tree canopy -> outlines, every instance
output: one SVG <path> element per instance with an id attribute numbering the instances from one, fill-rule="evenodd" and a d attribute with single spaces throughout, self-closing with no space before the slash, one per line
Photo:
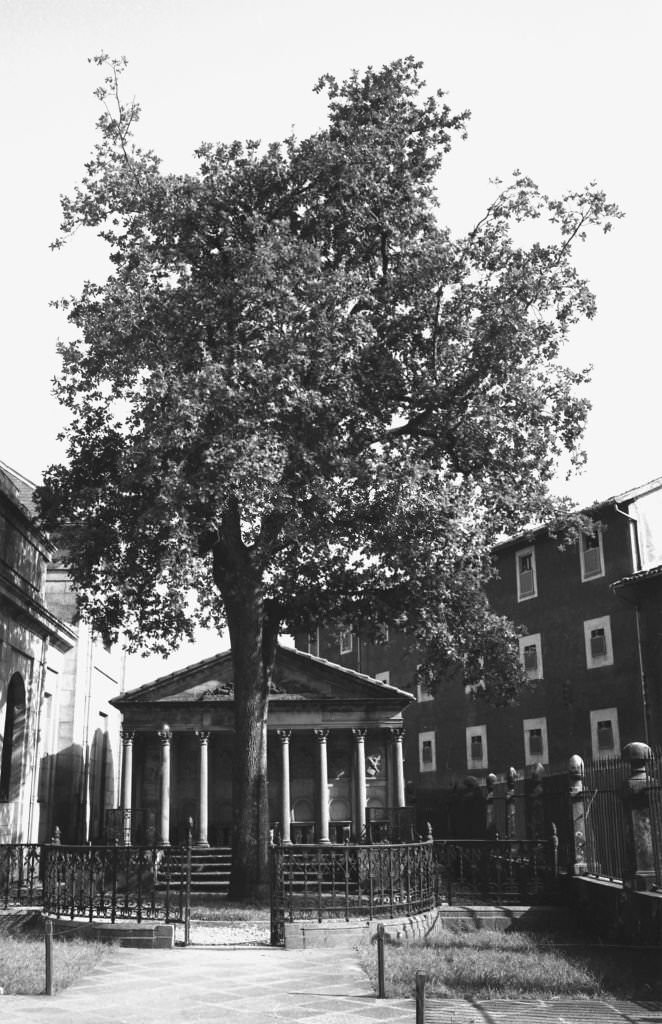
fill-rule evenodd
<path id="1" fill-rule="evenodd" d="M 595 184 L 555 199 L 518 171 L 467 235 L 457 238 L 439 222 L 438 199 L 443 161 L 454 139 L 464 136 L 469 115 L 451 113 L 440 92 L 427 94 L 420 64 L 410 57 L 338 80 L 326 74 L 315 87 L 328 98 L 328 122 L 308 138 L 201 145 L 192 173 L 166 173 L 154 152 L 140 148 L 133 137 L 140 108 L 122 102 L 118 86 L 125 61 L 95 58 L 105 71 L 98 142 L 76 191 L 64 200 L 60 244 L 80 228 L 94 229 L 106 243 L 112 267 L 107 281 L 85 283 L 80 293 L 60 303 L 75 331 L 61 349 L 63 365 L 55 391 L 70 413 L 67 462 L 48 469 L 40 503 L 45 524 L 64 532 L 84 611 L 111 639 L 121 629 L 134 645 L 170 649 L 201 623 L 229 624 L 237 678 L 256 673 L 265 694 L 277 630 L 343 622 L 368 631 L 385 621 L 419 640 L 436 669 L 460 660 L 470 676 L 478 664 L 492 694 L 506 696 L 520 677 L 513 625 L 491 612 L 484 597 L 494 539 L 558 512 L 547 488 L 562 455 L 577 459 L 588 404 L 578 393 L 588 374 L 565 368 L 559 353 L 574 324 L 594 313 L 594 298 L 573 264 L 573 250 L 591 228 L 607 229 L 619 213 Z"/>

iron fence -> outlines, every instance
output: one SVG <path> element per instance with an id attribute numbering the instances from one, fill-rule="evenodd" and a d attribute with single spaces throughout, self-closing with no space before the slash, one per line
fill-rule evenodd
<path id="1" fill-rule="evenodd" d="M 45 847 L 43 878 L 43 910 L 54 917 L 106 919 L 113 923 L 118 919 L 147 920 L 161 920 L 167 922 L 186 922 L 190 900 L 190 849 L 179 847 L 141 847 L 116 845 L 110 846 L 76 846 L 52 845 Z"/>
<path id="2" fill-rule="evenodd" d="M 560 898 L 558 883 L 558 846 L 555 832 L 548 841 L 503 839 L 451 841 L 441 840 L 433 842 L 433 857 L 435 869 L 437 899 L 440 903 L 445 899 L 449 905 L 460 903 L 471 904 L 545 904 L 557 902 Z"/>
<path id="3" fill-rule="evenodd" d="M 631 873 L 626 846 L 628 830 L 628 801 L 624 799 L 632 770 L 631 762 L 618 758 L 591 761 L 584 766 L 583 791 L 586 841 L 585 858 L 589 874 L 620 882 Z M 662 750 L 656 747 L 643 763 L 652 851 L 652 884 L 659 889 L 662 884 Z"/>
<path id="4" fill-rule="evenodd" d="M 420 843 L 365 845 L 361 844 L 288 846 L 275 846 L 272 850 L 272 944 L 283 944 L 285 923 L 300 920 L 317 920 L 363 918 L 388 918 L 419 913 L 434 908 L 435 897 L 432 843 Z"/>
<path id="5" fill-rule="evenodd" d="M 42 847 L 38 844 L 2 844 L 0 848 L 0 907 L 6 909 L 11 906 L 38 906 L 42 902 Z"/>

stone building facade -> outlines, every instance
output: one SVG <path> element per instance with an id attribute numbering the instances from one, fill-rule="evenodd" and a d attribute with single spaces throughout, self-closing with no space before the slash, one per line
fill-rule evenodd
<path id="1" fill-rule="evenodd" d="M 293 649 L 279 647 L 269 702 L 267 738 L 269 819 L 263 829 L 277 828 L 284 842 L 338 842 L 347 836 L 355 838 L 394 820 L 405 804 L 402 734 L 402 713 L 411 700 L 410 695 L 392 686 Z M 122 712 L 124 753 L 122 838 L 129 842 L 183 842 L 189 817 L 194 821 L 194 841 L 199 845 L 229 845 L 232 819 L 232 764 L 234 753 L 234 719 L 231 651 L 226 652 L 122 695 L 110 702 Z"/>
<path id="2" fill-rule="evenodd" d="M 105 811 L 116 804 L 119 779 L 119 715 L 107 701 L 121 692 L 123 663 L 104 649 L 77 616 L 75 596 L 58 552 L 36 525 L 32 498 L 35 485 L 11 468 L 0 462 L 0 842 L 40 842 L 49 839 L 57 825 L 65 842 L 81 842 L 102 837 Z"/>

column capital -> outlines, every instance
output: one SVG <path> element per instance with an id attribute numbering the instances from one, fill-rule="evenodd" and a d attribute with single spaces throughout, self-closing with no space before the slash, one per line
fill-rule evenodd
<path id="1" fill-rule="evenodd" d="M 357 741 L 361 741 L 365 740 L 367 733 L 367 729 L 363 728 L 353 728 L 352 732 L 354 736 Z"/>
<path id="2" fill-rule="evenodd" d="M 281 730 L 276 730 L 277 735 L 281 741 L 282 744 L 284 745 L 290 741 L 291 735 L 292 730 L 286 729 Z"/>
<path id="3" fill-rule="evenodd" d="M 405 731 L 404 727 L 390 727 L 388 731 L 390 738 L 393 743 L 401 743 L 403 740 L 405 735 Z"/>
<path id="4" fill-rule="evenodd" d="M 329 734 L 329 729 L 315 729 L 313 731 L 316 738 L 320 743 L 326 742 L 326 740 Z"/>
<path id="5" fill-rule="evenodd" d="M 169 745 L 172 737 L 172 732 L 170 728 L 167 724 L 164 724 L 158 732 L 157 734 L 162 745 L 164 746 Z"/>
<path id="6" fill-rule="evenodd" d="M 202 730 L 196 730 L 195 733 L 198 738 L 201 745 L 207 744 L 210 736 L 210 732 Z"/>
<path id="7" fill-rule="evenodd" d="M 122 728 L 120 731 L 120 737 L 123 744 L 127 745 L 133 742 L 135 735 L 135 731 Z"/>

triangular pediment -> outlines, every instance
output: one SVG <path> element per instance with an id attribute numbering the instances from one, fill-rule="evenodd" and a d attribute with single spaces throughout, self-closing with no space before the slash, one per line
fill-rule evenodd
<path id="1" fill-rule="evenodd" d="M 355 701 L 396 704 L 403 708 L 413 699 L 411 694 L 365 675 L 292 648 L 279 646 L 277 654 L 270 700 L 271 704 L 290 703 L 318 703 Z M 226 651 L 216 656 L 160 678 L 114 699 L 112 703 L 118 707 L 140 704 L 144 705 L 193 704 L 211 703 L 232 704 L 234 695 L 231 651 Z"/>

